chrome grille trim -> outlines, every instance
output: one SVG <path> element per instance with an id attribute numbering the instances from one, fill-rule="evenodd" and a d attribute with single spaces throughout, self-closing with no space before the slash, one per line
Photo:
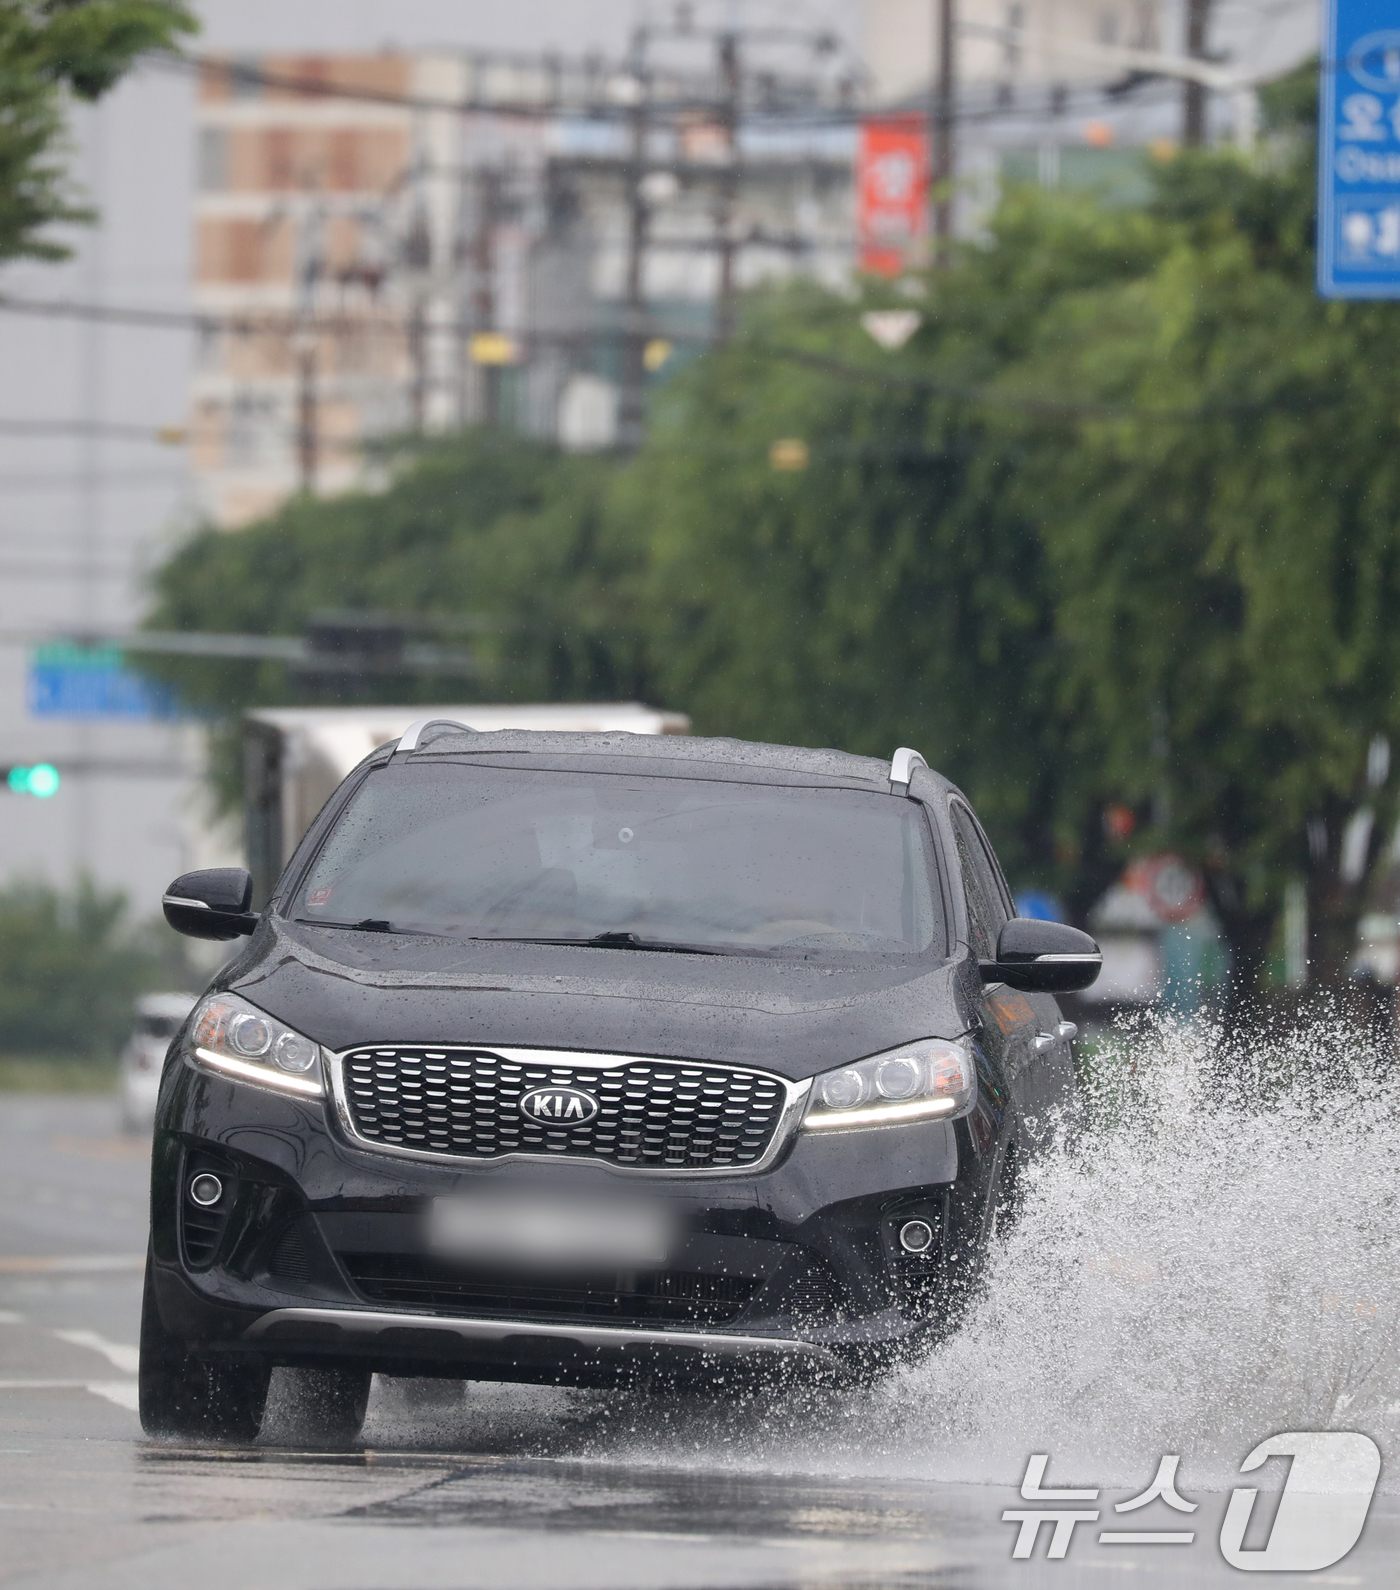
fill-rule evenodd
<path id="1" fill-rule="evenodd" d="M 791 1141 L 804 1110 L 812 1085 L 811 1078 L 795 1082 L 754 1066 L 653 1056 L 526 1048 L 488 1044 L 435 1044 L 386 1042 L 355 1045 L 336 1053 L 325 1050 L 337 1123 L 349 1141 L 358 1148 L 377 1154 L 466 1169 L 482 1168 L 519 1161 L 575 1166 L 592 1166 L 617 1175 L 669 1178 L 740 1177 L 762 1173 L 774 1164 Z M 709 1167 L 619 1163 L 597 1154 L 523 1151 L 515 1150 L 487 1155 L 445 1152 L 403 1146 L 366 1136 L 359 1130 L 349 1105 L 345 1065 L 352 1057 L 374 1050 L 486 1055 L 521 1066 L 618 1071 L 636 1065 L 680 1066 L 756 1076 L 777 1085 L 787 1095 L 762 1156 L 744 1164 Z"/>

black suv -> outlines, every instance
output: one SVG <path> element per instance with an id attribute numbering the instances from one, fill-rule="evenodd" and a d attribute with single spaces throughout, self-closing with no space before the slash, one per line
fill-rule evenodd
<path id="1" fill-rule="evenodd" d="M 190 872 L 170 885 L 163 908 L 174 928 L 209 939 L 251 935 L 170 1046 L 154 1137 L 151 1240 L 141 1334 L 140 1409 L 147 1431 L 251 1439 L 260 1428 L 272 1366 L 291 1368 L 317 1434 L 349 1438 L 362 1420 L 372 1372 L 596 1386 L 787 1367 L 838 1376 L 867 1374 L 926 1344 L 955 1318 L 1021 1156 L 1034 1151 L 1072 1090 L 1071 1027 L 1052 996 L 1092 982 L 1100 960 L 1092 939 L 1063 925 L 1019 919 L 993 854 L 965 798 L 906 748 L 891 761 L 724 739 L 474 731 L 442 721 L 420 723 L 355 769 L 310 828 L 261 914 L 241 869 Z"/>

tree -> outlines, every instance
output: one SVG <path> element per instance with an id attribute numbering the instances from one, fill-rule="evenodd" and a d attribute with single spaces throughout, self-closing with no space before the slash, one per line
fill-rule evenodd
<path id="1" fill-rule="evenodd" d="M 150 627 L 299 635 L 317 613 L 353 611 L 399 614 L 434 637 L 468 641 L 476 668 L 476 678 L 387 675 L 341 699 L 420 702 L 499 700 L 615 699 L 650 695 L 644 641 L 629 601 L 636 558 L 611 530 L 604 504 L 613 464 L 605 459 L 565 456 L 553 448 L 501 433 L 483 432 L 405 448 L 384 491 L 351 493 L 327 501 L 294 497 L 268 518 L 236 532 L 205 528 L 185 543 L 157 574 Z M 186 704 L 216 721 L 217 773 L 225 802 L 237 801 L 240 777 L 237 714 L 246 706 L 305 702 L 308 687 L 280 663 L 179 659 L 142 662 L 147 672 L 177 687 Z"/>
<path id="2" fill-rule="evenodd" d="M 911 742 L 974 798 L 1016 880 L 1060 888 L 1079 917 L 1136 850 L 1174 849 L 1203 868 L 1246 992 L 1257 986 L 1287 881 L 1308 877 L 1319 969 L 1341 976 L 1368 877 L 1394 820 L 1396 781 L 1381 775 L 1381 740 L 1400 734 L 1400 461 L 1393 443 L 1400 398 L 1394 307 L 1322 304 L 1313 296 L 1309 98 L 1301 76 L 1272 92 L 1266 157 L 1194 152 L 1152 167 L 1154 201 L 1135 209 L 1080 195 L 1008 192 L 981 242 L 926 279 L 921 330 L 899 354 L 879 353 L 859 325 L 859 311 L 899 301 L 870 283 L 860 304 L 806 285 L 754 298 L 741 334 L 679 375 L 658 401 L 646 447 L 630 462 L 572 458 L 501 436 L 445 441 L 407 463 L 385 495 L 293 504 L 259 527 L 200 536 L 159 575 L 158 626 L 296 630 L 318 605 L 487 618 L 479 689 L 497 696 L 641 695 L 691 713 L 697 729 L 886 755 Z M 204 704 L 287 698 L 284 675 L 211 664 L 180 675 Z M 1131 839 L 1105 832 L 1105 808 L 1121 803 L 1137 816 Z"/>
<path id="3" fill-rule="evenodd" d="M 914 730 L 932 759 L 969 789 L 1018 877 L 1058 882 L 1081 913 L 1133 850 L 1174 849 L 1203 868 L 1245 992 L 1257 987 L 1287 881 L 1307 876 L 1316 967 L 1326 981 L 1342 976 L 1370 872 L 1394 821 L 1394 782 L 1381 777 L 1385 739 L 1400 729 L 1400 459 L 1395 448 L 1397 318 L 1393 306 L 1320 304 L 1312 290 L 1311 106 L 1299 76 L 1268 97 L 1272 145 L 1257 165 L 1228 152 L 1188 155 L 1156 169 L 1154 203 L 1133 213 L 1074 197 L 1012 194 L 991 221 L 991 241 L 929 279 L 925 327 L 877 382 L 850 307 L 783 305 L 736 346 L 698 368 L 637 470 L 655 520 L 652 656 L 661 681 L 699 720 L 881 753 Z M 786 433 L 808 439 L 813 463 L 801 476 L 774 477 L 761 463 L 762 439 Z M 1103 832 L 1109 803 L 1131 807 L 1140 826 L 1127 845 Z M 748 467 L 708 468 L 696 449 L 740 446 L 749 437 Z"/>
<path id="4" fill-rule="evenodd" d="M 92 220 L 92 212 L 81 204 L 63 166 L 66 98 L 96 101 L 128 71 L 140 54 L 173 46 L 180 35 L 195 32 L 198 23 L 181 0 L 0 0 L 0 259 L 27 257 L 52 260 L 66 257 L 70 250 L 44 234 L 50 224 Z"/>
<path id="5" fill-rule="evenodd" d="M 102 891 L 83 878 L 70 893 L 61 893 L 42 883 L 18 881 L 0 891 L 0 1050 L 9 1054 L 112 1057 L 130 1032 L 135 996 L 144 991 L 189 986 L 203 980 L 186 963 L 180 941 L 163 923 L 135 927 L 128 919 L 126 898 L 118 891 Z"/>
<path id="6" fill-rule="evenodd" d="M 1254 167 L 1228 156 L 1183 158 L 1161 172 L 1155 214 L 1163 239 L 1152 269 L 1126 282 L 1062 300 L 1042 322 L 1023 371 L 1026 381 L 1056 381 L 1142 416 L 1079 424 L 1071 446 L 1044 438 L 1020 485 L 1039 502 L 1064 660 L 1062 708 L 1075 749 L 1084 723 L 1107 783 L 1146 817 L 1142 845 L 1174 848 L 1202 867 L 1246 989 L 1256 984 L 1288 879 L 1307 878 L 1315 968 L 1329 982 L 1344 974 L 1369 876 L 1395 821 L 1395 786 L 1378 751 L 1400 728 L 1400 462 L 1394 440 L 1400 401 L 1400 320 L 1391 304 L 1325 304 L 1314 296 L 1310 81 L 1280 84 L 1268 103 L 1276 140 L 1273 162 Z"/>

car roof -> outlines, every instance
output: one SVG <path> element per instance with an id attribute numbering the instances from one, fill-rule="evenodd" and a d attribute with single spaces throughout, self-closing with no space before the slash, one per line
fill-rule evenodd
<path id="1" fill-rule="evenodd" d="M 816 749 L 722 737 L 510 730 L 487 732 L 456 731 L 436 726 L 405 759 L 411 762 L 468 756 L 548 757 L 552 760 L 647 761 L 649 773 L 732 778 L 737 781 L 770 782 L 772 773 L 820 784 L 832 783 L 890 791 L 890 762 L 886 759 L 858 755 L 830 748 Z M 939 788 L 951 788 L 940 775 L 922 768 L 918 770 Z"/>

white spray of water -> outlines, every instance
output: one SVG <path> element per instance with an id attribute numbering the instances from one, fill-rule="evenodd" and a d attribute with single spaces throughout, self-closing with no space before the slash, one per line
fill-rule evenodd
<path id="1" fill-rule="evenodd" d="M 999 1236 L 979 1292 L 956 1335 L 869 1393 L 806 1393 L 701 1406 L 553 1393 L 526 1393 L 517 1438 L 507 1402 L 489 1396 L 494 1444 L 622 1462 L 1018 1483 L 1030 1452 L 1052 1453 L 1053 1471 L 1081 1484 L 1145 1485 L 1163 1453 L 1181 1454 L 1183 1475 L 1199 1489 L 1227 1486 L 1252 1445 L 1278 1430 L 1342 1428 L 1368 1432 L 1389 1456 L 1400 1435 L 1400 1093 L 1368 1037 L 1327 1016 L 1267 1042 L 1227 1044 L 1213 1027 L 1147 1022 L 1096 1059 L 1082 1123 L 1025 1173 L 1019 1219 Z M 470 1397 L 450 1422 L 477 1450 Z M 544 1440 L 535 1400 L 551 1399 Z"/>
<path id="2" fill-rule="evenodd" d="M 1366 1036 L 1325 1015 L 1270 1042 L 1228 1044 L 1211 1026 L 1146 1025 L 1100 1058 L 1087 1098 L 1086 1124 L 1029 1173 L 1021 1218 L 996 1246 L 984 1290 L 957 1336 L 889 1387 L 906 1443 L 922 1424 L 930 1475 L 1009 1480 L 1019 1474 L 1032 1450 L 1060 1454 L 1076 1474 L 1107 1484 L 1146 1481 L 1162 1453 L 1179 1453 L 1199 1484 L 1226 1483 L 1255 1442 L 1281 1429 L 1364 1429 L 1386 1449 L 1400 1425 L 1400 1096 Z"/>

